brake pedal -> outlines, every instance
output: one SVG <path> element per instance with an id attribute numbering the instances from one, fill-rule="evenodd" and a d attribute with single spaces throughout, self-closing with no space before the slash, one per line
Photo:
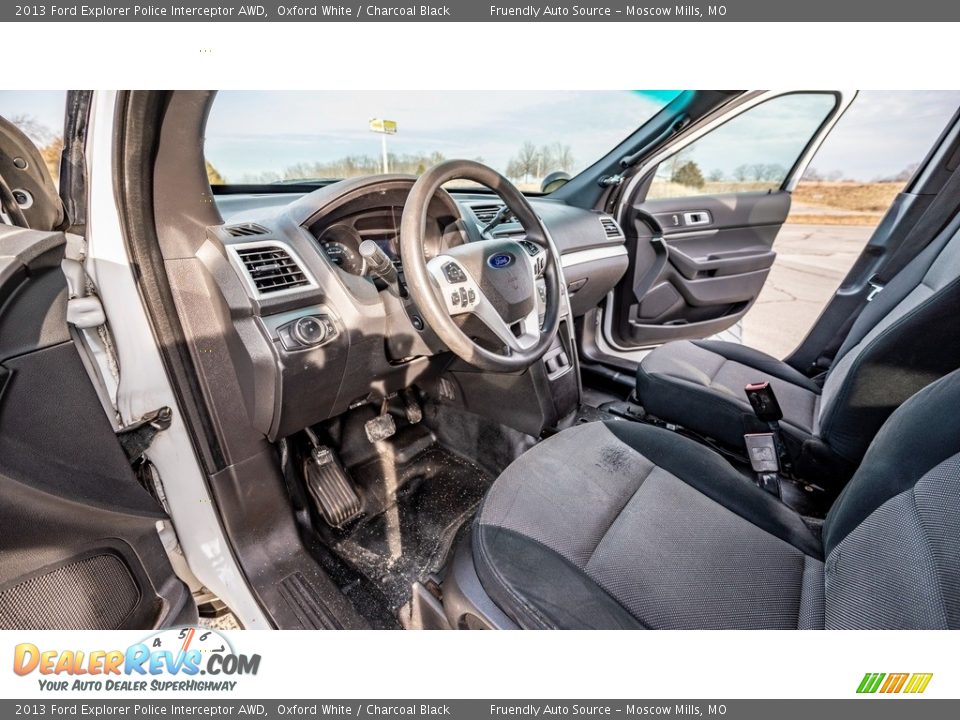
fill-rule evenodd
<path id="1" fill-rule="evenodd" d="M 367 437 L 370 443 L 373 444 L 391 437 L 396 433 L 396 425 L 393 417 L 388 410 L 388 401 L 385 397 L 382 404 L 380 414 L 376 417 L 366 422 L 364 426 Z"/>
<path id="2" fill-rule="evenodd" d="M 345 470 L 333 450 L 326 446 L 318 445 L 313 448 L 304 463 L 304 475 L 308 490 L 316 505 L 317 509 L 326 522 L 333 527 L 339 528 L 362 514 L 362 502 Z"/>

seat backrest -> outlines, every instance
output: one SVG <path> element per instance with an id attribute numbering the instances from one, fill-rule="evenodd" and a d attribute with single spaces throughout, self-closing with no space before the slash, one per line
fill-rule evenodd
<path id="1" fill-rule="evenodd" d="M 825 562 L 824 587 L 824 619 L 826 628 L 960 628 L 960 411 L 960 372 L 954 372 L 921 390 L 895 411 L 877 434 L 856 473 L 829 512 L 823 527 Z"/>
<path id="2" fill-rule="evenodd" d="M 960 219 L 959 215 L 940 235 L 908 264 L 864 309 L 841 347 L 825 380 L 819 412 L 817 434 L 836 452 L 851 462 L 859 462 L 877 431 L 894 410 L 921 388 L 960 367 Z"/>

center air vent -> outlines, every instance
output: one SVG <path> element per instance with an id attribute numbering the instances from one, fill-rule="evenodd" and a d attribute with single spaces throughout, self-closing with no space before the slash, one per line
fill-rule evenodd
<path id="1" fill-rule="evenodd" d="M 258 292 L 265 295 L 303 286 L 309 286 L 311 282 L 303 270 L 284 247 L 263 245 L 262 246 L 234 248 L 236 253 L 246 270 Z"/>
<path id="2" fill-rule="evenodd" d="M 224 227 L 226 232 L 233 237 L 243 237 L 263 235 L 268 234 L 268 229 L 254 223 L 246 223 Z"/>
<path id="3" fill-rule="evenodd" d="M 487 225 L 493 220 L 499 211 L 503 208 L 503 204 L 494 204 L 490 205 L 477 205 L 471 206 L 472 213 L 482 225 Z M 516 222 L 516 218 L 511 214 L 505 218 L 503 222 Z"/>
<path id="4" fill-rule="evenodd" d="M 619 226 L 613 218 L 608 216 L 601 216 L 600 221 L 605 233 L 608 238 L 620 238 L 624 237 L 623 233 Z"/>

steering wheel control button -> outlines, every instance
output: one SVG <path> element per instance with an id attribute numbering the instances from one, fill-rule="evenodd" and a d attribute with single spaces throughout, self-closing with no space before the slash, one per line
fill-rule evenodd
<path id="1" fill-rule="evenodd" d="M 460 304 L 465 307 L 468 305 L 468 295 L 467 290 L 462 286 L 459 290 L 459 296 Z"/>
<path id="2" fill-rule="evenodd" d="M 467 281 L 466 275 L 461 267 L 457 263 L 449 262 L 442 267 L 444 275 L 449 283 L 454 284 L 462 283 Z"/>
<path id="3" fill-rule="evenodd" d="M 290 352 L 318 347 L 336 336 L 337 332 L 331 318 L 325 315 L 309 315 L 297 319 L 282 326 L 277 329 L 278 336 L 283 347 Z"/>
<path id="4" fill-rule="evenodd" d="M 474 290 L 469 288 L 468 293 L 468 303 L 472 305 L 476 302 L 476 294 Z"/>
<path id="5" fill-rule="evenodd" d="M 452 305 L 456 306 L 460 306 L 460 296 L 457 291 L 453 291 L 450 298 Z"/>

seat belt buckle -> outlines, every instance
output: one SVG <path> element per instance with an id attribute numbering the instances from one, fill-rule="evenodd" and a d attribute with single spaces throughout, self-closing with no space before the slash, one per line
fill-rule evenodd
<path id="1" fill-rule="evenodd" d="M 867 282 L 870 288 L 866 298 L 866 302 L 870 302 L 885 288 L 885 284 L 877 275 L 873 275 Z"/>
<path id="2" fill-rule="evenodd" d="M 745 392 L 756 417 L 763 422 L 772 423 L 777 422 L 783 418 L 783 414 L 772 387 L 769 382 L 748 383 L 745 387 Z"/>
<path id="3" fill-rule="evenodd" d="M 792 473 L 792 463 L 783 441 L 779 422 L 783 417 L 783 413 L 772 387 L 768 381 L 746 384 L 745 393 L 756 417 L 770 428 L 770 432 L 744 435 L 751 463 L 758 475 L 758 484 L 779 497 L 779 475 L 781 468 L 788 473 Z M 776 466 L 773 468 L 758 469 L 754 465 L 754 459 L 749 438 L 756 438 L 752 441 L 757 448 L 761 447 L 761 439 L 763 448 L 770 447 Z M 763 477 L 772 474 L 770 478 Z"/>
<path id="4" fill-rule="evenodd" d="M 744 439 L 750 464 L 757 477 L 757 484 L 763 489 L 780 498 L 780 453 L 774 432 L 769 433 L 761 433 L 745 434 Z"/>

